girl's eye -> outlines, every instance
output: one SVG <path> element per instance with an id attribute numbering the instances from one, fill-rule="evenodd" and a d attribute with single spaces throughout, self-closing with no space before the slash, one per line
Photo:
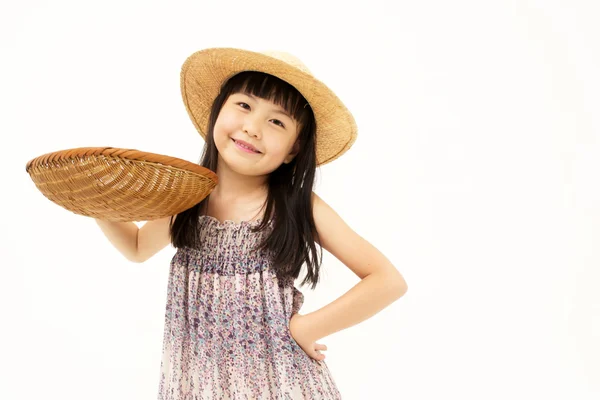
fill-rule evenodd
<path id="1" fill-rule="evenodd" d="M 250 108 L 250 107 L 247 103 L 243 102 L 238 102 L 236 104 L 245 109 L 249 110 Z M 275 119 L 271 120 L 277 125 L 278 125 L 285 129 L 285 124 L 284 124 L 279 120 Z"/>
<path id="2" fill-rule="evenodd" d="M 280 120 L 274 119 L 274 121 L 273 119 L 274 123 L 284 128 L 285 128 L 285 126 Z"/>

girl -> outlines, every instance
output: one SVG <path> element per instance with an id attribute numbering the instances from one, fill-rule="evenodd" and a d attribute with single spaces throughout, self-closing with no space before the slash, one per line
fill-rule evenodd
<path id="1" fill-rule="evenodd" d="M 384 255 L 351 229 L 330 206 L 312 191 L 316 167 L 331 161 L 346 152 L 356 139 L 356 127 L 352 115 L 330 89 L 314 78 L 300 61 L 284 53 L 258 53 L 235 49 L 208 49 L 193 54 L 184 63 L 181 74 L 181 89 L 186 109 L 205 142 L 201 165 L 216 172 L 219 182 L 210 195 L 197 205 L 175 216 L 148 222 L 139 229 L 134 223 L 114 223 L 96 220 L 107 237 L 130 261 L 144 262 L 170 243 L 177 249 L 170 266 L 159 390 L 159 399 L 337 399 L 341 396 L 321 352 L 328 348 L 316 341 L 369 318 L 402 296 L 408 290 L 404 279 Z M 310 314 L 299 314 L 304 298 L 293 282 L 305 264 L 307 272 L 302 284 L 310 283 L 313 289 L 318 282 L 323 247 L 354 272 L 362 280 L 336 301 Z"/>

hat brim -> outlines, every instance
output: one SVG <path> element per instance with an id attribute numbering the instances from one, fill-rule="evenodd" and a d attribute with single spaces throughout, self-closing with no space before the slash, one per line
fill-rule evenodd
<path id="1" fill-rule="evenodd" d="M 264 54 L 235 48 L 212 48 L 199 51 L 188 57 L 182 66 L 181 73 L 181 92 L 186 109 L 194 125 L 205 140 L 211 107 L 214 100 L 217 96 L 223 83 L 236 74 L 243 71 L 259 71 L 273 75 L 291 84 L 306 98 L 314 112 L 317 127 L 316 140 L 317 165 L 323 165 L 338 158 L 353 145 L 357 137 L 357 127 L 353 116 L 339 98 L 323 83 L 310 74 L 285 62 Z"/>

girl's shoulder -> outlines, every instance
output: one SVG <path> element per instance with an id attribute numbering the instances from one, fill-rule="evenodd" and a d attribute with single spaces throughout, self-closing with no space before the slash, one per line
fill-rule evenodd
<path id="1" fill-rule="evenodd" d="M 351 228 L 336 211 L 315 193 L 313 191 L 312 198 L 313 215 L 319 239 L 318 244 L 334 256 L 345 265 L 361 279 L 375 272 L 380 272 L 385 269 L 390 269 L 397 273 L 396 269 L 388 259 L 375 247 Z"/>

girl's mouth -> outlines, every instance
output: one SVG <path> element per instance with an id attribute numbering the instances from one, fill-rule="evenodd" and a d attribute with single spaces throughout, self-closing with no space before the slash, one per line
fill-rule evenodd
<path id="1" fill-rule="evenodd" d="M 241 144 L 234 139 L 232 138 L 233 141 L 240 150 L 250 153 L 255 154 L 262 154 L 258 151 L 255 151 Z"/>

